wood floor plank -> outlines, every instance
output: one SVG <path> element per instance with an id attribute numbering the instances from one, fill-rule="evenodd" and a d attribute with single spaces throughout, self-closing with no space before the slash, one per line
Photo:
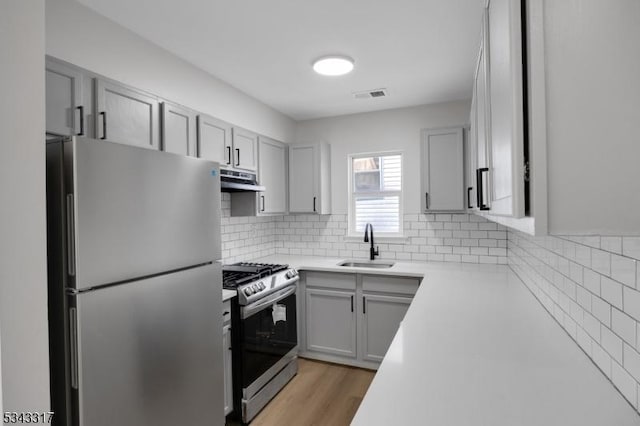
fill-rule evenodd
<path id="1" fill-rule="evenodd" d="M 367 390 L 374 376 L 374 371 L 304 359 L 299 359 L 299 372 L 284 389 L 279 393 L 251 423 L 251 426 L 344 426 L 349 425 Z"/>

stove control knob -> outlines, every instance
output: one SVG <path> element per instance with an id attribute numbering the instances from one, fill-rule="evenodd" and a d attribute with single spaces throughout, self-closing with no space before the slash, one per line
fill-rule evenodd
<path id="1" fill-rule="evenodd" d="M 244 289 L 244 292 L 246 296 L 251 296 L 253 293 L 252 289 L 248 287 Z"/>
<path id="2" fill-rule="evenodd" d="M 298 274 L 298 272 L 294 269 L 290 269 L 286 274 L 286 278 L 289 279 L 296 277 Z"/>
<path id="3" fill-rule="evenodd" d="M 260 291 L 265 289 L 266 287 L 265 285 L 262 281 L 258 283 L 258 286 Z"/>
<path id="4" fill-rule="evenodd" d="M 252 289 L 254 292 L 255 293 L 259 291 L 260 291 L 258 284 L 253 284 L 252 287 Z"/>

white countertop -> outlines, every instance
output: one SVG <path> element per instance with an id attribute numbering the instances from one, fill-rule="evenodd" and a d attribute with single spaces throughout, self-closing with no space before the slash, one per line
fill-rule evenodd
<path id="1" fill-rule="evenodd" d="M 237 296 L 237 292 L 236 290 L 222 289 L 222 300 L 223 302 L 227 300 L 231 299 L 236 296 Z"/>
<path id="2" fill-rule="evenodd" d="M 380 270 L 340 267 L 336 265 L 341 259 L 275 255 L 259 259 L 263 262 L 286 263 L 299 269 L 412 276 L 425 277 L 352 423 L 356 426 L 395 425 L 434 425 L 577 426 L 640 425 L 640 417 L 582 351 L 556 323 L 508 266 L 441 263 L 415 263 L 399 262 L 391 268 Z"/>

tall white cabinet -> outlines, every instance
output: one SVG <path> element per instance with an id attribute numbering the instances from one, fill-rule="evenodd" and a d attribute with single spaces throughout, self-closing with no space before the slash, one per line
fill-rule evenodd
<path id="1" fill-rule="evenodd" d="M 81 70 L 47 59 L 45 71 L 46 85 L 46 132 L 53 135 L 64 136 L 78 135 L 87 136 L 86 116 L 89 112 L 83 104 L 83 86 L 84 76 Z"/>
<path id="2" fill-rule="evenodd" d="M 422 208 L 423 212 L 438 211 L 456 211 L 464 209 L 464 176 L 463 127 L 442 129 L 430 129 L 422 131 L 422 144 L 421 148 L 422 158 Z"/>
<path id="3" fill-rule="evenodd" d="M 289 192 L 289 212 L 294 213 L 304 213 L 331 214 L 330 175 L 331 171 L 330 158 L 330 146 L 326 144 L 314 144 L 312 145 L 293 145 L 289 147 L 289 173 L 290 177 Z"/>
<path id="4" fill-rule="evenodd" d="M 217 162 L 224 167 L 229 167 L 232 163 L 232 128 L 231 124 L 204 114 L 199 114 L 197 118 L 197 145 L 198 157 Z"/>
<path id="5" fill-rule="evenodd" d="M 259 183 L 267 189 L 258 194 L 259 199 L 258 208 L 258 213 L 263 214 L 283 214 L 287 212 L 287 148 L 285 144 L 266 137 L 260 136 L 258 145 L 259 163 L 258 171 Z"/>
<path id="6" fill-rule="evenodd" d="M 470 136 L 467 153 L 467 174 L 475 175 L 466 191 L 475 193 L 475 209 L 494 215 L 520 218 L 525 215 L 525 178 L 524 173 L 525 155 L 522 27 L 521 0 L 489 0 L 483 16 L 480 45 L 473 87 Z"/>
<path id="7" fill-rule="evenodd" d="M 488 79 L 490 91 L 489 97 L 491 148 L 491 209 L 493 214 L 517 217 L 523 217 L 525 213 L 524 190 L 524 128 L 522 38 L 521 0 L 491 0 L 488 9 L 488 35 L 489 45 L 488 54 L 489 72 Z"/>
<path id="8" fill-rule="evenodd" d="M 164 151 L 187 156 L 196 156 L 196 113 L 185 107 L 165 101 L 162 104 L 162 148 Z"/>
<path id="9" fill-rule="evenodd" d="M 158 99 L 154 96 L 141 91 L 106 79 L 96 78 L 95 83 L 96 105 L 96 138 L 136 146 L 153 149 L 158 149 L 160 139 L 159 135 L 160 129 L 159 120 L 160 116 Z"/>
<path id="10" fill-rule="evenodd" d="M 233 145 L 232 154 L 233 156 L 232 167 L 237 169 L 256 172 L 258 167 L 258 135 L 250 131 L 237 127 L 233 127 Z"/>

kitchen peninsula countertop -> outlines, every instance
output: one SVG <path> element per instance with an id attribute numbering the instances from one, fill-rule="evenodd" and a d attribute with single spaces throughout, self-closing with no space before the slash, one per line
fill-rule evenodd
<path id="1" fill-rule="evenodd" d="M 640 425 L 640 417 L 592 362 L 561 328 L 508 266 L 429 262 L 425 263 L 398 262 L 389 269 L 356 268 L 337 266 L 344 259 L 275 255 L 258 259 L 268 263 L 284 263 L 301 270 L 425 277 L 373 381 L 352 422 L 353 426 L 368 426 L 402 424 L 444 425 L 567 426 Z"/>

